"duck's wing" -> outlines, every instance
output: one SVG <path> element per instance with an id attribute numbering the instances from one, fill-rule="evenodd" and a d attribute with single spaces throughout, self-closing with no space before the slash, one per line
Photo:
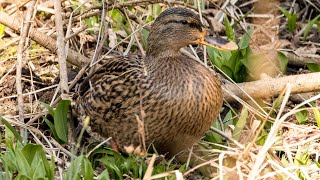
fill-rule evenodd
<path id="1" fill-rule="evenodd" d="M 143 60 L 134 56 L 118 56 L 118 57 L 102 59 L 101 66 L 95 69 L 80 85 L 78 89 L 76 101 L 77 111 L 81 110 L 80 114 L 84 113 L 90 116 L 92 120 L 95 119 L 95 124 L 105 123 L 105 122 L 116 121 L 113 119 L 125 119 L 127 115 L 139 100 L 140 87 L 142 79 L 145 79 L 144 71 Z M 97 122 L 101 120 L 103 122 Z"/>
<path id="2" fill-rule="evenodd" d="M 133 71 L 138 73 L 142 68 L 143 70 L 143 61 L 141 56 L 135 55 L 136 56 L 131 55 L 133 56 L 114 56 L 105 58 L 99 61 L 96 65 L 91 68 L 90 69 L 91 72 L 84 80 L 80 85 L 78 89 L 78 92 L 80 96 L 84 95 L 90 88 L 93 83 L 99 81 L 102 77 L 107 76 L 120 76 L 125 74 L 130 71 Z"/>

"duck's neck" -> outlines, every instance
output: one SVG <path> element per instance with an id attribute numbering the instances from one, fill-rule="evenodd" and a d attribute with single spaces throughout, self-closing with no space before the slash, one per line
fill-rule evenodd
<path id="1" fill-rule="evenodd" d="M 164 47 L 158 47 L 157 49 L 149 48 L 148 49 L 146 53 L 147 60 L 148 58 L 149 60 L 149 61 L 162 59 L 168 57 L 174 57 L 181 56 L 181 52 L 179 50 L 171 49 L 167 47 L 166 48 Z"/>

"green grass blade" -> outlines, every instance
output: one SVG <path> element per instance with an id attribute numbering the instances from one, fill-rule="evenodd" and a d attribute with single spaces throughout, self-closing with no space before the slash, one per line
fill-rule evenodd
<path id="1" fill-rule="evenodd" d="M 304 34 L 303 39 L 306 40 L 307 36 L 309 33 L 309 32 L 311 29 L 314 23 L 315 25 L 316 21 L 320 18 L 320 15 L 318 15 L 318 16 L 314 18 L 314 19 L 309 22 L 308 23 L 304 32 Z"/>

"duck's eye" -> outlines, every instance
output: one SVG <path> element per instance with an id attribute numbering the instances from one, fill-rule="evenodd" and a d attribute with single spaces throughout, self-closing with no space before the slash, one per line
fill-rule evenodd
<path id="1" fill-rule="evenodd" d="M 188 21 L 186 20 L 180 20 L 182 21 L 178 21 L 183 24 L 188 24 Z"/>

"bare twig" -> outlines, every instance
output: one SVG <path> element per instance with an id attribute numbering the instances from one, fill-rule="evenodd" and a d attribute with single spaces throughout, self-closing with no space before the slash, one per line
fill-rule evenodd
<path id="1" fill-rule="evenodd" d="M 95 50 L 95 52 L 91 61 L 91 65 L 92 64 L 97 61 L 98 57 L 99 57 L 102 50 L 102 48 L 107 36 L 106 33 L 106 20 L 105 22 L 106 14 L 106 10 L 104 0 L 103 2 L 103 6 L 101 15 L 101 19 L 100 28 L 97 40 L 97 44 Z"/>
<path id="2" fill-rule="evenodd" d="M 23 59 L 23 55 L 26 42 L 26 40 L 31 24 L 31 18 L 33 13 L 35 1 L 31 1 L 28 6 L 28 7 L 25 18 L 22 25 L 21 36 L 18 47 L 17 57 L 16 76 L 16 85 L 18 106 L 19 116 L 19 122 L 20 120 L 23 124 L 24 122 L 24 108 L 22 92 L 22 81 L 21 83 L 22 70 L 23 62 L 22 64 Z M 21 133 L 23 136 L 24 132 L 24 129 L 21 129 Z"/>
<path id="3" fill-rule="evenodd" d="M 62 17 L 61 12 L 62 12 L 61 5 L 61 1 L 57 0 L 54 4 L 55 8 L 55 21 L 57 36 L 57 42 L 56 40 L 57 48 L 57 53 L 60 70 L 60 81 L 61 95 L 62 99 L 67 99 L 67 95 L 69 92 L 68 83 L 68 79 L 66 61 L 66 56 L 64 38 L 64 34 L 62 21 Z"/>
<path id="4" fill-rule="evenodd" d="M 62 15 L 61 16 L 62 11 L 61 6 L 61 2 L 60 0 L 56 0 L 54 4 L 55 10 L 55 21 L 57 36 L 57 51 L 58 59 L 60 70 L 60 81 L 61 99 L 69 99 L 68 75 L 67 73 L 66 54 L 64 36 L 63 26 Z M 74 139 L 73 130 L 74 130 L 72 121 L 68 121 L 68 137 L 69 143 L 71 143 L 75 142 Z"/>

